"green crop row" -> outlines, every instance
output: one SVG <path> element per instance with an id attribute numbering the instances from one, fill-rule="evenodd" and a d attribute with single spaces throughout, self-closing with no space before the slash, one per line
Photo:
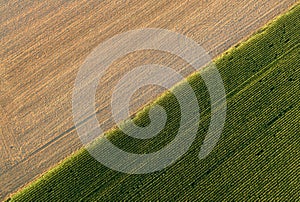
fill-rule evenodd
<path id="1" fill-rule="evenodd" d="M 189 151 L 177 162 L 163 170 L 158 172 L 140 175 L 129 175 L 112 170 L 100 164 L 83 148 L 24 189 L 9 198 L 14 201 L 76 201 L 80 200 L 121 201 L 144 201 L 168 200 L 193 201 L 196 199 L 206 201 L 235 200 L 299 200 L 300 186 L 299 170 L 300 160 L 300 138 L 299 134 L 300 112 L 300 36 L 300 5 L 297 5 L 287 13 L 277 18 L 246 41 L 230 49 L 215 61 L 224 83 L 227 96 L 227 116 L 225 126 L 218 144 L 207 158 L 203 160 L 198 160 L 198 154 L 209 125 L 211 112 L 209 96 L 204 82 L 201 78 L 200 74 L 210 74 L 210 67 L 206 68 L 186 78 L 195 92 L 199 102 L 200 112 L 194 112 L 201 114 L 197 136 Z M 157 151 L 173 140 L 179 130 L 180 116 L 180 107 L 172 92 L 167 92 L 154 102 L 164 107 L 168 115 L 167 123 L 163 131 L 155 137 L 148 140 L 141 140 L 132 138 L 115 129 L 105 134 L 114 144 L 126 151 L 137 153 L 145 153 Z M 153 103 L 138 112 L 134 120 L 137 125 L 144 126 L 149 124 L 148 112 Z M 181 83 L 175 88 L 184 92 Z M 100 139 L 97 146 L 102 144 Z M 190 134 L 187 129 L 186 135 Z"/>

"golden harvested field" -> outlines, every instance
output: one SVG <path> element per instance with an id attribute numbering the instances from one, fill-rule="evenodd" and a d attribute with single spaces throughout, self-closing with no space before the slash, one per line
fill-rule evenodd
<path id="1" fill-rule="evenodd" d="M 297 0 L 241 1 L 227 1 L 223 0 L 213 1 L 139 1 L 135 0 L 103 1 L 63 1 L 59 0 L 39 1 L 2 1 L 0 3 L 0 53 L 1 57 L 0 70 L 0 171 L 0 200 L 31 181 L 51 167 L 82 146 L 72 120 L 72 91 L 77 71 L 87 55 L 100 43 L 119 33 L 135 29 L 149 27 L 168 29 L 182 33 L 198 42 L 214 57 L 221 53 L 242 39 L 248 36 L 277 15 L 288 9 Z M 106 130 L 113 126 L 110 116 L 110 97 L 111 89 L 124 74 L 134 66 L 157 61 L 183 71 L 187 76 L 190 72 L 183 61 L 179 60 L 170 63 L 172 56 L 154 51 L 133 53 L 115 62 L 110 70 L 102 80 L 96 96 L 96 104 L 98 119 Z M 154 98 L 163 89 L 155 88 L 144 88 L 140 93 L 136 93 L 132 101 L 133 111 L 146 102 Z"/>

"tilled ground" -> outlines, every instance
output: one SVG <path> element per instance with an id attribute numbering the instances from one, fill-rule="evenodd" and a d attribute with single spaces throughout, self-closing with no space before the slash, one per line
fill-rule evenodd
<path id="1" fill-rule="evenodd" d="M 26 184 L 82 146 L 72 120 L 72 92 L 77 71 L 88 54 L 100 43 L 119 33 L 139 28 L 152 27 L 172 30 L 186 35 L 199 43 L 214 57 L 226 50 L 231 46 L 255 31 L 277 15 L 286 11 L 296 0 L 245 1 L 227 1 L 223 0 L 215 1 L 140 1 L 136 0 L 114 1 L 72 1 L 52 0 L 45 2 L 44 1 L 1 1 L 0 6 L 0 44 L 1 48 L 0 79 L 0 160 L 0 198 L 3 198 Z M 182 71 L 186 75 L 192 72 L 183 61 L 168 54 L 155 51 L 144 51 L 131 54 L 115 62 L 100 83 L 96 98 L 97 117 L 99 121 L 106 130 L 114 125 L 110 117 L 110 97 L 112 89 L 120 78 L 133 67 L 143 64 L 158 62 Z M 135 94 L 132 100 L 132 112 L 163 91 L 160 88 L 148 87 Z"/>

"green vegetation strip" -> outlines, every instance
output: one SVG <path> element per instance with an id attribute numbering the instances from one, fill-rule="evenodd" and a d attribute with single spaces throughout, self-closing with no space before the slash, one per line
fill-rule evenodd
<path id="1" fill-rule="evenodd" d="M 88 200 L 135 201 L 178 200 L 182 201 L 207 200 L 213 201 L 228 200 L 263 200 L 294 201 L 299 199 L 300 187 L 300 138 L 299 134 L 300 112 L 300 36 L 300 5 L 297 5 L 287 13 L 279 17 L 258 32 L 248 40 L 232 48 L 215 61 L 217 67 L 223 79 L 227 95 L 227 101 L 228 107 L 225 127 L 217 146 L 205 160 L 198 160 L 198 154 L 208 127 L 210 119 L 210 105 L 208 92 L 203 81 L 200 76 L 201 73 L 209 74 L 209 67 L 190 76 L 188 80 L 195 91 L 200 107 L 201 117 L 197 137 L 189 151 L 181 159 L 171 166 L 159 172 L 141 175 L 131 175 L 117 172 L 105 167 L 91 157 L 86 150 L 82 149 L 24 189 L 12 196 L 9 200 L 18 201 L 73 201 Z M 113 143 L 124 150 L 137 153 L 146 153 L 156 151 L 162 148 L 175 137 L 179 127 L 180 117 L 179 105 L 171 92 L 167 92 L 155 101 L 166 109 L 168 117 L 165 129 L 155 137 L 149 140 L 139 140 L 127 136 L 117 129 L 113 130 L 106 134 Z M 147 113 L 151 104 L 136 115 L 135 123 L 143 127 L 150 123 Z M 180 83 L 176 88 L 181 89 Z"/>

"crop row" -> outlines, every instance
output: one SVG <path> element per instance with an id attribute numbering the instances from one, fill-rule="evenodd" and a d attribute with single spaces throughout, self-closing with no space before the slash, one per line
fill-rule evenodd
<path id="1" fill-rule="evenodd" d="M 238 200 L 247 199 L 296 199 L 299 192 L 299 185 L 297 185 L 299 158 L 299 137 L 298 133 L 300 112 L 299 107 L 300 65 L 299 61 L 300 49 L 299 43 L 300 21 L 300 4 L 291 10 L 263 28 L 248 40 L 230 49 L 215 61 L 217 67 L 223 79 L 227 95 L 227 117 L 224 130 L 217 146 L 207 158 L 200 161 L 198 157 L 199 150 L 209 125 L 211 111 L 209 96 L 205 85 L 200 75 L 210 73 L 210 68 L 205 69 L 190 76 L 188 80 L 195 92 L 199 103 L 200 111 L 201 117 L 197 137 L 190 149 L 181 159 L 171 166 L 159 172 L 141 175 L 132 175 L 116 172 L 102 165 L 90 156 L 86 150 L 82 149 L 36 181 L 12 197 L 13 201 L 23 200 L 33 201 L 37 199 L 45 201 L 68 200 L 111 200 L 115 201 L 126 200 L 168 200 L 172 199 L 185 200 L 201 199 L 206 200 L 234 199 Z M 137 153 L 146 153 L 156 151 L 162 148 L 176 136 L 180 121 L 180 107 L 172 92 L 168 92 L 154 102 L 164 107 L 168 115 L 166 126 L 163 131 L 155 137 L 148 140 L 139 140 L 127 136 L 117 129 L 111 131 L 105 134 L 115 145 L 124 150 Z M 148 112 L 151 104 L 137 114 L 134 119 L 137 125 L 146 126 L 149 122 Z M 176 88 L 181 90 L 180 83 Z M 190 134 L 187 128 L 186 135 Z"/>

